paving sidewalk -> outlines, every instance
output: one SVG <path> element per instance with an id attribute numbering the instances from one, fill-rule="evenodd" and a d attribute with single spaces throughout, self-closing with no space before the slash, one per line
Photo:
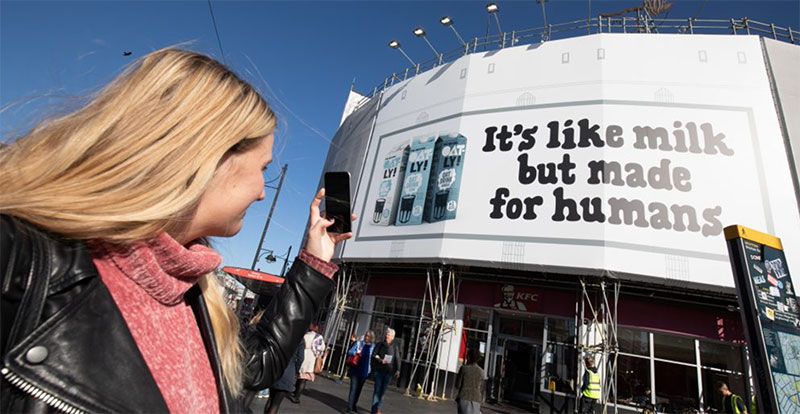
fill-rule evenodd
<path id="1" fill-rule="evenodd" d="M 308 384 L 298 405 L 285 398 L 280 407 L 280 413 L 341 413 L 346 408 L 349 391 L 349 378 L 340 383 L 319 374 L 314 382 Z M 452 400 L 441 401 L 431 401 L 403 395 L 405 390 L 391 386 L 387 389 L 381 408 L 382 412 L 387 414 L 404 413 L 457 413 L 456 403 Z M 373 381 L 368 381 L 364 384 L 357 409 L 359 413 L 369 413 L 371 408 L 373 392 Z M 526 412 L 517 408 L 504 405 L 488 405 L 484 404 L 481 408 L 483 413 L 496 413 L 505 414 Z M 268 399 L 255 399 L 250 407 L 254 414 L 261 414 Z"/>

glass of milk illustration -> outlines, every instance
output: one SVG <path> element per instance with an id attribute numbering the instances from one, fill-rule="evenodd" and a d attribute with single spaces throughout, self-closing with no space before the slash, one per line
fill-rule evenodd
<path id="1" fill-rule="evenodd" d="M 409 144 L 402 144 L 388 152 L 377 172 L 379 172 L 378 179 L 380 181 L 371 224 L 383 226 L 394 224 L 398 204 L 407 162 L 409 155 Z"/>
<path id="2" fill-rule="evenodd" d="M 435 143 L 430 179 L 428 184 L 424 215 L 424 221 L 429 222 L 435 222 L 444 220 L 455 219 L 457 211 L 461 177 L 466 153 L 467 138 L 460 134 L 456 136 L 440 136 Z"/>
<path id="3" fill-rule="evenodd" d="M 432 165 L 435 141 L 435 137 L 413 139 L 411 146 L 405 173 L 400 204 L 397 212 L 396 225 L 414 225 L 422 223 L 424 208 Z"/>

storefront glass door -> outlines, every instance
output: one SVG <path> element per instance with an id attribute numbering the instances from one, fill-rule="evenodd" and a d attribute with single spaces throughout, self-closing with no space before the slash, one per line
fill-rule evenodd
<path id="1" fill-rule="evenodd" d="M 495 378 L 499 379 L 498 384 L 499 398 L 503 400 L 525 402 L 534 402 L 538 386 L 538 374 L 540 355 L 539 345 L 528 341 L 502 336 L 498 338 L 497 349 L 502 349 L 502 355 L 497 355 L 497 361 L 495 365 Z"/>

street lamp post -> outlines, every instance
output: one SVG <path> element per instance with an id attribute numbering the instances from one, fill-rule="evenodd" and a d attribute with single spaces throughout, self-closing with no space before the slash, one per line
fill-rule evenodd
<path id="1" fill-rule="evenodd" d="M 270 210 L 257 247 L 251 268 L 251 270 L 255 270 L 258 259 L 260 254 L 262 250 L 263 241 L 270 223 L 272 215 L 274 211 L 277 199 L 280 192 L 285 175 L 288 168 L 286 163 L 282 168 L 279 184 L 275 187 L 276 191 Z M 265 187 L 274 188 L 270 186 L 265 184 Z"/>
<path id="2" fill-rule="evenodd" d="M 283 259 L 284 263 L 279 277 L 284 277 L 288 263 L 292 248 L 292 246 L 290 245 L 285 255 L 281 256 L 275 255 L 273 250 L 269 249 L 261 249 L 257 257 L 257 261 L 263 257 L 268 263 L 273 263 L 279 259 Z"/>

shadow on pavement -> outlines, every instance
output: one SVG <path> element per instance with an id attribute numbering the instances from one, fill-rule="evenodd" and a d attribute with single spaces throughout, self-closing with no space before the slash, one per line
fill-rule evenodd
<path id="1" fill-rule="evenodd" d="M 347 405 L 347 401 L 332 394 L 328 393 L 315 389 L 310 388 L 306 388 L 302 395 L 306 398 L 312 398 L 330 407 L 334 410 L 338 412 L 344 411 Z"/>

